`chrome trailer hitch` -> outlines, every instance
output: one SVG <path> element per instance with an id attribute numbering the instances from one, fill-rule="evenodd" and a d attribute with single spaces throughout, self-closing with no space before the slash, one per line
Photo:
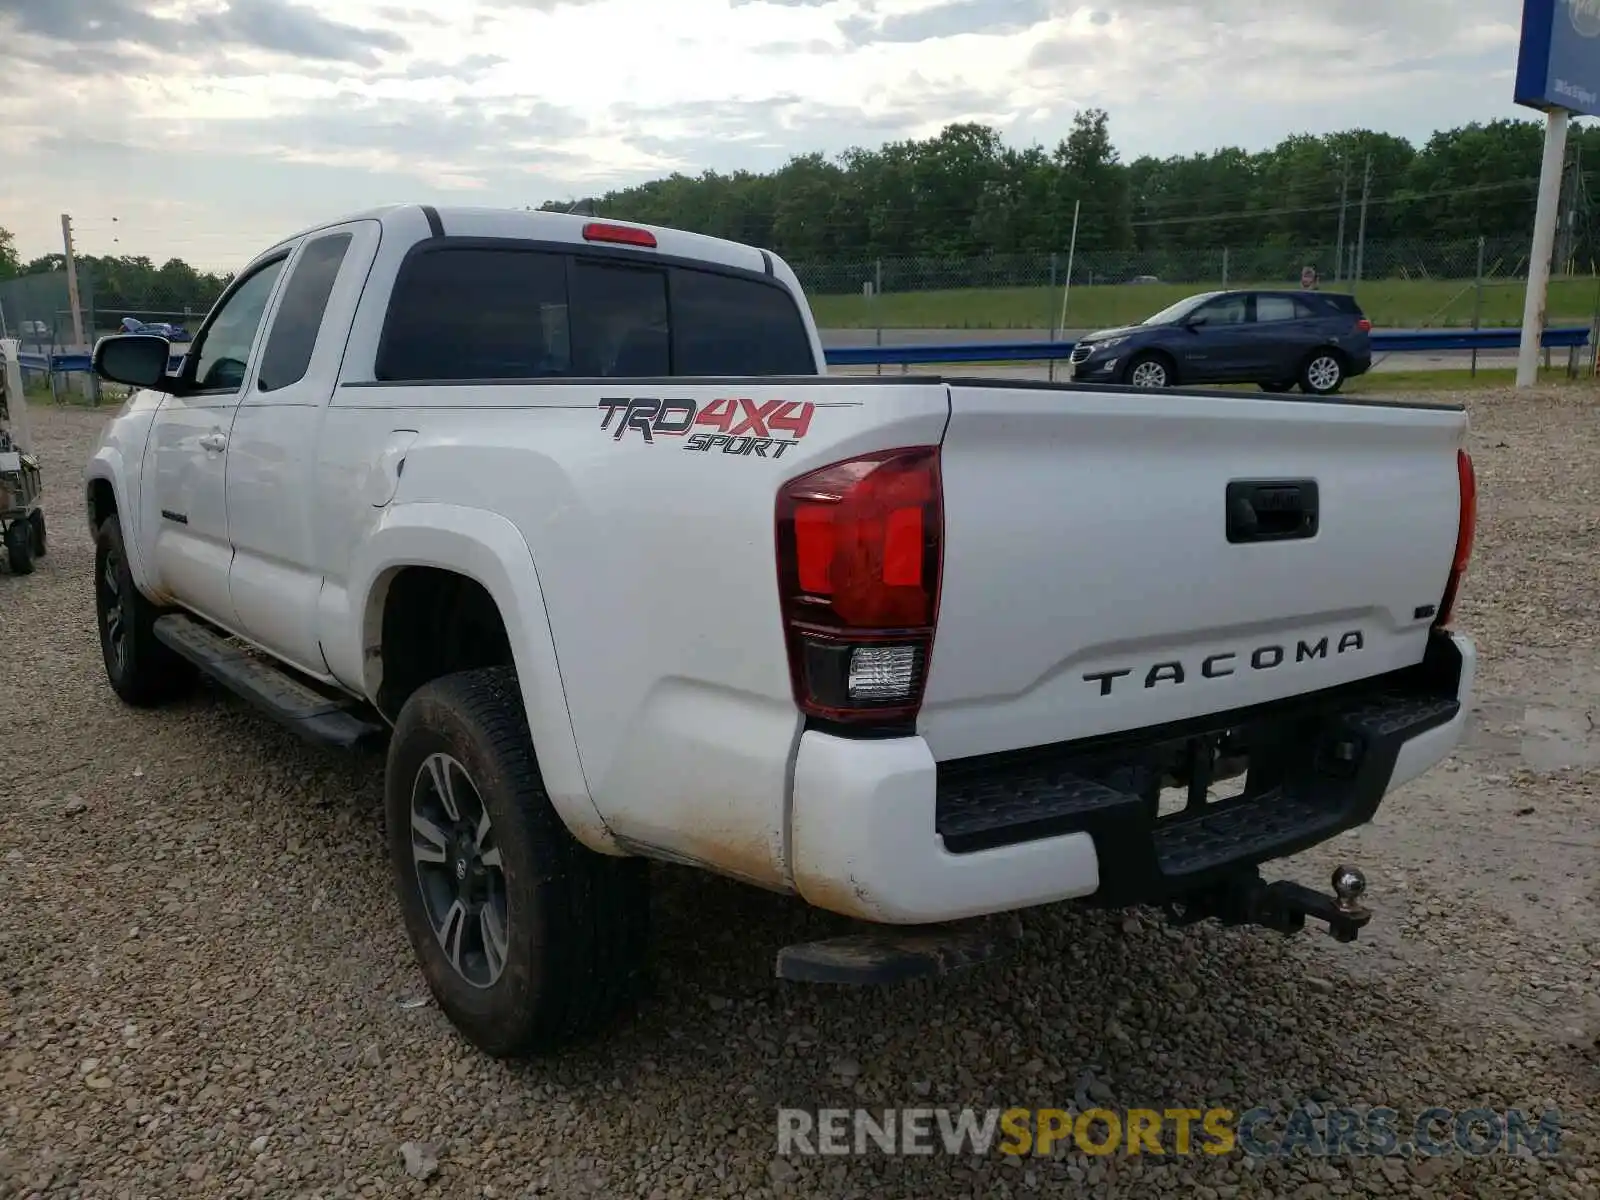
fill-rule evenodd
<path id="1" fill-rule="evenodd" d="M 1255 867 L 1237 872 L 1218 883 L 1166 902 L 1164 908 L 1169 924 L 1184 926 L 1211 918 L 1225 925 L 1257 925 L 1288 935 L 1302 932 L 1307 916 L 1325 923 L 1331 936 L 1343 943 L 1353 942 L 1371 919 L 1371 912 L 1358 903 L 1366 888 L 1365 876 L 1355 867 L 1339 866 L 1332 875 L 1332 896 L 1287 880 L 1266 884 Z"/>

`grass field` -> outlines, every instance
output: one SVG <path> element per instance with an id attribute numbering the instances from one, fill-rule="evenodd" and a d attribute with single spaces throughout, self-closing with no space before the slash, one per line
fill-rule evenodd
<path id="1" fill-rule="evenodd" d="M 887 293 L 878 297 L 811 295 L 810 304 L 822 329 L 1051 329 L 1060 316 L 1061 292 L 1046 287 Z M 1324 291 L 1353 291 L 1366 314 L 1378 328 L 1471 328 L 1476 293 L 1472 281 L 1427 281 L 1377 280 L 1358 285 L 1325 284 Z M 1136 323 L 1185 297 L 1222 285 L 1148 285 L 1074 286 L 1064 327 L 1070 330 L 1099 328 Z M 1600 279 L 1576 278 L 1551 281 L 1548 324 L 1554 325 L 1588 325 L 1600 296 Z M 1482 325 L 1490 327 L 1519 327 L 1526 290 L 1520 280 L 1485 284 L 1482 290 Z M 1254 286 L 1293 286 L 1279 283 Z"/>
<path id="2" fill-rule="evenodd" d="M 1423 393 L 1481 388 L 1511 388 L 1515 385 L 1516 371 L 1512 368 L 1480 368 L 1475 376 L 1466 370 L 1442 369 L 1369 373 L 1348 382 L 1343 390 L 1346 394 L 1405 393 Z M 1539 369 L 1537 378 L 1540 385 L 1579 384 L 1587 382 L 1581 368 L 1577 380 L 1569 380 L 1566 369 L 1563 365 Z"/>

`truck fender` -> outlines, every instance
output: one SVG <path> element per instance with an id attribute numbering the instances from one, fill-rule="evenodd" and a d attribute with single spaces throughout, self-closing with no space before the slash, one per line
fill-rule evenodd
<path id="1" fill-rule="evenodd" d="M 130 573 L 138 590 L 152 603 L 162 606 L 170 604 L 170 598 L 154 586 L 153 577 L 143 556 L 144 545 L 140 535 L 137 491 L 131 496 L 126 482 L 137 479 L 137 463 L 131 472 L 119 446 L 113 442 L 98 446 L 84 467 L 82 496 L 84 519 L 90 526 L 91 539 L 96 533 L 92 518 L 91 499 L 95 483 L 102 482 L 110 485 L 121 527 Z"/>
<path id="2" fill-rule="evenodd" d="M 529 546 L 516 526 L 506 518 L 486 510 L 450 504 L 416 502 L 387 507 L 372 534 L 361 542 L 351 567 L 350 580 L 361 635 L 362 688 L 368 697 L 376 696 L 382 672 L 381 655 L 383 612 L 390 582 L 407 566 L 432 567 L 456 572 L 482 585 L 496 604 L 506 629 L 542 778 L 554 808 L 575 838 L 593 851 L 623 855 L 595 807 L 582 768 L 542 590 Z"/>

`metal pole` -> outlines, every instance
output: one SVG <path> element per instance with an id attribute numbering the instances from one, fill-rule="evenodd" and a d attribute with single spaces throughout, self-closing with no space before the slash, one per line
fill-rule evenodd
<path id="1" fill-rule="evenodd" d="M 1590 328 L 1589 351 L 1590 362 L 1589 371 L 1591 378 L 1600 373 L 1600 287 L 1598 287 Z M 1600 274 L 1595 271 L 1593 260 L 1591 262 L 1591 274 L 1597 278 L 1597 284 L 1600 284 Z"/>
<path id="2" fill-rule="evenodd" d="M 1473 327 L 1476 334 L 1481 328 L 1481 313 L 1483 294 L 1483 283 L 1485 244 L 1485 237 L 1481 234 L 1478 240 Z M 1478 361 L 1478 350 L 1475 343 L 1472 353 L 1471 375 L 1475 378 Z"/>
<path id="3" fill-rule="evenodd" d="M 1343 166 L 1337 240 L 1336 267 L 1336 282 L 1342 282 L 1344 275 L 1344 253 L 1346 226 L 1346 215 L 1349 179 L 1349 161 L 1347 156 L 1343 156 Z"/>
<path id="4" fill-rule="evenodd" d="M 1081 207 L 1081 199 L 1075 201 L 1074 216 L 1063 296 L 1056 336 L 1053 340 L 1057 340 L 1064 335 L 1065 321 L 1070 291 Z"/>
<path id="5" fill-rule="evenodd" d="M 881 258 L 875 259 L 875 270 L 873 299 L 876 330 L 876 345 L 881 348 L 883 341 L 882 314 L 880 298 L 882 289 L 882 267 Z M 877 373 L 881 376 L 881 362 L 877 369 Z"/>
<path id="6" fill-rule="evenodd" d="M 1367 222 L 1368 202 L 1370 193 L 1372 170 L 1372 157 L 1369 153 L 1366 162 L 1360 213 L 1355 275 L 1355 283 L 1360 284 L 1364 274 L 1364 254 Z"/>
<path id="7" fill-rule="evenodd" d="M 70 214 L 62 214 L 61 219 L 64 243 L 64 262 L 67 279 L 69 303 L 71 312 L 74 341 L 74 353 L 84 344 L 82 314 L 80 302 Z"/>
<path id="8" fill-rule="evenodd" d="M 1538 360 L 1546 312 L 1548 285 L 1570 113 L 1564 109 L 1553 109 L 1548 114 L 1532 245 L 1530 254 L 1516 383 L 1518 389 L 1530 387 L 1537 382 Z"/>
<path id="9" fill-rule="evenodd" d="M 1222 251 L 1222 285 L 1225 290 L 1229 286 L 1229 247 L 1224 247 Z"/>

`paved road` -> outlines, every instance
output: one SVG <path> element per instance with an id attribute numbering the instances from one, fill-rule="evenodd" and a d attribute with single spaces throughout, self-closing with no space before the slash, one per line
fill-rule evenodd
<path id="1" fill-rule="evenodd" d="M 876 345 L 965 344 L 1048 341 L 1052 332 L 1042 329 L 884 329 L 881 334 L 873 329 L 830 329 L 820 331 L 825 348 L 865 347 Z M 1472 360 L 1471 351 L 1440 351 L 1379 354 L 1373 370 L 1382 372 L 1455 369 L 1469 370 Z M 1479 368 L 1498 369 L 1515 369 L 1517 354 L 1507 351 L 1479 351 Z M 1065 331 L 1064 340 L 1075 340 L 1090 330 L 1076 329 Z M 1565 361 L 1564 352 L 1552 352 L 1552 362 Z M 1412 330 L 1385 330 L 1394 333 L 1417 332 Z"/>

